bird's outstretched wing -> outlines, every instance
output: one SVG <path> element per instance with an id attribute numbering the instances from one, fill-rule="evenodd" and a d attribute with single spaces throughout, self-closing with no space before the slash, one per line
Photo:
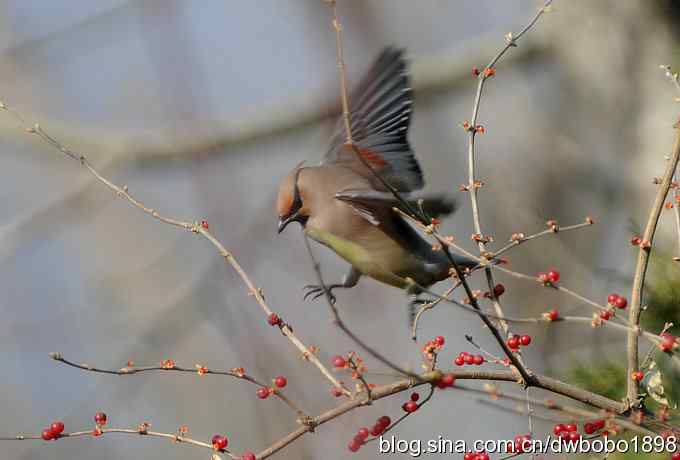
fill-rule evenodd
<path id="1" fill-rule="evenodd" d="M 407 137 L 412 110 L 412 93 L 403 50 L 387 47 L 377 58 L 356 89 L 350 96 L 351 128 L 353 140 L 364 160 L 390 184 L 399 191 L 405 192 L 421 189 L 424 185 L 423 174 L 409 144 Z M 338 127 L 322 163 L 345 163 L 358 173 L 366 177 L 376 190 L 386 189 L 361 162 L 354 151 L 346 146 L 346 131 L 342 116 L 338 123 Z"/>
<path id="2" fill-rule="evenodd" d="M 382 217 L 387 215 L 392 216 L 394 212 L 392 208 L 397 208 L 407 212 L 400 201 L 396 199 L 392 193 L 373 190 L 345 190 L 335 194 L 335 198 L 350 204 L 354 210 L 371 223 L 375 225 L 379 225 Z M 431 195 L 420 198 L 406 197 L 405 198 L 411 206 L 416 208 L 421 207 L 425 214 L 431 217 L 439 217 L 448 215 L 454 213 L 457 208 L 457 204 L 455 200 L 445 195 Z"/>

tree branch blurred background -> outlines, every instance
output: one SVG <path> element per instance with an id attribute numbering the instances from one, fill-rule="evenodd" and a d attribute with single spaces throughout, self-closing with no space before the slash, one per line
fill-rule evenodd
<path id="1" fill-rule="evenodd" d="M 302 303 L 302 286 L 315 280 L 296 232 L 276 236 L 273 198 L 279 179 L 301 160 L 317 161 L 325 150 L 338 108 L 337 72 L 329 13 L 321 0 L 244 2 L 167 0 L 46 2 L 5 0 L 0 11 L 0 99 L 42 125 L 72 149 L 85 152 L 94 163 L 155 208 L 188 219 L 207 219 L 215 233 L 233 252 L 306 342 L 318 345 L 325 357 L 354 347 L 332 326 L 323 303 Z M 57 350 L 75 359 L 113 368 L 131 359 L 143 365 L 171 357 L 178 362 L 227 368 L 241 366 L 263 379 L 286 373 L 292 396 L 314 412 L 330 406 L 327 385 L 270 330 L 237 278 L 221 264 L 211 248 L 126 207 L 74 165 L 26 134 L 11 117 L 0 117 L 0 171 L 0 290 L 0 365 L 3 369 L 0 432 L 32 432 L 56 417 L 73 426 L 87 424 L 96 410 L 105 410 L 114 424 L 133 426 L 144 420 L 166 432 L 186 423 L 195 437 L 228 432 L 237 451 L 261 447 L 293 427 L 285 407 L 255 398 L 251 386 L 217 378 L 146 375 L 124 378 L 79 373 L 49 361 L 46 353 Z M 530 273 L 558 266 L 565 282 L 596 298 L 628 286 L 635 258 L 627 240 L 639 227 L 655 189 L 650 179 L 662 172 L 678 107 L 658 64 L 680 65 L 679 33 L 680 7 L 674 0 L 558 1 L 552 14 L 502 64 L 482 104 L 480 121 L 488 130 L 478 141 L 483 221 L 501 244 L 514 232 L 539 230 L 550 217 L 566 225 L 594 215 L 597 226 L 522 246 L 511 257 L 514 268 Z M 416 103 L 411 138 L 432 191 L 455 193 L 465 178 L 465 132 L 457 126 L 468 118 L 473 89 L 472 66 L 483 66 L 503 42 L 504 34 L 520 25 L 538 5 L 535 1 L 341 0 L 349 80 L 354 82 L 384 45 L 406 47 L 412 61 Z M 341 293 L 338 304 L 351 328 L 404 365 L 418 363 L 418 348 L 409 340 L 405 296 L 398 291 L 364 279 L 356 289 Z M 398 429 L 401 438 L 506 439 L 526 429 L 526 419 L 478 405 L 469 395 L 452 392 Z M 50 444 L 7 443 L 6 458 L 198 458 L 202 454 L 161 441 L 112 438 Z M 566 325 L 548 329 L 527 328 L 538 342 L 526 358 L 537 369 L 559 369 L 566 362 L 589 362 L 595 355 L 620 356 L 625 336 Z M 283 451 L 279 458 L 342 458 L 350 435 L 379 412 L 401 410 L 397 399 L 354 413 Z M 492 343 L 475 316 L 441 305 L 422 321 L 421 338 L 445 333 L 451 350 L 466 350 L 465 332 L 486 346 Z M 506 280 L 508 313 L 532 315 L 554 308 L 566 313 L 580 308 L 552 291 Z M 461 200 L 461 210 L 442 227 L 464 243 L 472 232 L 468 200 Z M 318 250 L 327 278 L 338 277 L 346 268 L 334 255 Z M 669 257 L 675 251 L 670 213 L 661 226 Z M 444 407 L 478 415 L 478 422 L 452 420 Z M 667 284 L 676 282 L 678 266 L 670 266 Z M 372 449 L 363 449 L 358 457 L 373 458 Z M 369 361 L 369 371 L 385 371 Z"/>

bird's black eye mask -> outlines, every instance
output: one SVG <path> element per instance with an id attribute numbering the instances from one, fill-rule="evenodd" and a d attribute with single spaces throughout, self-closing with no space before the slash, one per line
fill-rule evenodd
<path id="1" fill-rule="evenodd" d="M 292 206 L 288 214 L 280 217 L 278 225 L 278 233 L 281 233 L 290 222 L 298 222 L 304 227 L 308 219 L 308 216 L 303 216 L 299 214 L 303 204 L 298 184 L 299 176 L 303 168 L 299 167 L 296 171 L 294 185 L 294 194 Z"/>

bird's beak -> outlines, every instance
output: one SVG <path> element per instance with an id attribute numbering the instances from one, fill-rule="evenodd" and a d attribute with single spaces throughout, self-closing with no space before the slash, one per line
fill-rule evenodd
<path id="1" fill-rule="evenodd" d="M 278 233 L 280 234 L 291 221 L 291 219 L 289 218 L 284 218 L 280 217 L 278 223 Z"/>
<path id="2" fill-rule="evenodd" d="M 304 226 L 307 220 L 306 216 L 299 215 L 297 212 L 287 217 L 280 217 L 278 223 L 278 231 L 279 235 L 291 222 L 297 222 Z"/>

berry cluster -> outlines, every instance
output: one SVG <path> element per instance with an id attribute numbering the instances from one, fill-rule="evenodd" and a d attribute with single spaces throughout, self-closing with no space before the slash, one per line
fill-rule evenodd
<path id="1" fill-rule="evenodd" d="M 46 441 L 59 439 L 64 430 L 64 423 L 61 421 L 55 421 L 43 430 L 42 429 L 41 438 Z"/>
<path id="2" fill-rule="evenodd" d="M 538 281 L 547 286 L 554 285 L 560 280 L 560 273 L 553 269 L 547 272 L 541 272 L 537 274 Z"/>
<path id="3" fill-rule="evenodd" d="M 613 307 L 620 309 L 625 309 L 627 306 L 628 302 L 626 298 L 615 293 L 611 293 L 607 298 L 608 304 Z"/>
<path id="4" fill-rule="evenodd" d="M 410 395 L 410 400 L 406 402 L 402 405 L 402 408 L 405 412 L 410 413 L 414 412 L 419 408 L 419 404 L 417 402 L 419 399 L 420 395 L 416 392 L 415 392 Z"/>
<path id="5" fill-rule="evenodd" d="M 263 399 L 267 398 L 276 391 L 274 388 L 268 387 L 260 387 L 257 391 L 258 398 Z M 283 388 L 287 385 L 287 381 L 286 377 L 282 376 L 277 376 L 273 381 L 274 385 L 279 388 Z"/>
<path id="6" fill-rule="evenodd" d="M 214 449 L 219 451 L 223 451 L 228 445 L 228 438 L 225 436 L 219 434 L 215 434 L 212 438 L 211 443 Z"/>
<path id="7" fill-rule="evenodd" d="M 390 417 L 386 416 L 381 416 L 370 430 L 365 427 L 360 428 L 357 433 L 349 444 L 348 447 L 351 452 L 355 452 L 359 450 L 361 446 L 365 443 L 370 434 L 375 437 L 380 436 L 387 428 L 391 423 Z"/>
<path id="8" fill-rule="evenodd" d="M 481 355 L 473 355 L 469 353 L 464 351 L 459 354 L 454 360 L 453 363 L 458 366 L 469 365 L 481 365 L 485 362 L 485 358 Z"/>
<path id="9" fill-rule="evenodd" d="M 464 460 L 489 460 L 490 458 L 488 454 L 486 452 L 482 451 L 477 451 L 479 452 L 469 452 L 465 454 L 464 455 Z"/>
<path id="10" fill-rule="evenodd" d="M 520 346 L 528 346 L 532 340 L 531 336 L 527 335 L 514 335 L 508 339 L 507 339 L 506 343 L 509 348 L 514 351 L 519 350 Z"/>
<path id="11" fill-rule="evenodd" d="M 433 360 L 437 352 L 442 349 L 445 343 L 445 338 L 442 336 L 436 336 L 433 340 L 429 340 L 423 347 L 421 351 L 425 357 L 429 360 Z"/>
<path id="12" fill-rule="evenodd" d="M 581 435 L 578 431 L 578 426 L 574 423 L 567 424 L 559 424 L 555 425 L 553 429 L 553 433 L 557 436 L 567 441 L 573 442 L 577 442 L 581 439 Z"/>

